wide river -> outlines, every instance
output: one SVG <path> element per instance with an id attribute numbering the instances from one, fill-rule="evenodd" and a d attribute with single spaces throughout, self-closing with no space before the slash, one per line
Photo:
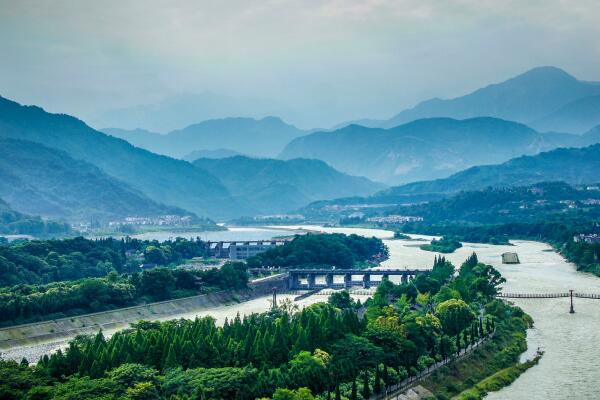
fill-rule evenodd
<path id="1" fill-rule="evenodd" d="M 600 300 L 575 299 L 575 314 L 568 314 L 568 298 L 554 299 L 520 299 L 513 301 L 525 310 L 535 320 L 535 327 L 528 332 L 529 351 L 523 355 L 523 359 L 530 357 L 539 348 L 545 351 L 540 363 L 527 371 L 512 384 L 498 392 L 489 395 L 487 399 L 506 400 L 599 399 L 600 368 L 595 367 L 600 357 Z M 546 244 L 529 241 L 514 241 L 512 246 L 498 246 L 466 243 L 454 253 L 445 256 L 458 267 L 472 252 L 476 252 L 481 261 L 495 266 L 507 280 L 503 287 L 505 292 L 539 293 L 556 292 L 565 292 L 570 289 L 583 292 L 600 293 L 600 279 L 592 275 L 576 272 L 575 267 L 566 261 Z M 424 240 L 391 240 L 392 232 L 383 230 L 344 228 L 326 228 L 311 226 L 286 227 L 291 231 L 282 231 L 281 227 L 263 228 L 234 228 L 227 232 L 215 232 L 202 234 L 190 233 L 190 237 L 200 236 L 203 240 L 245 240 L 268 239 L 274 236 L 284 235 L 300 228 L 328 232 L 354 233 L 366 236 L 375 236 L 384 240 L 390 251 L 390 258 L 382 264 L 383 268 L 431 267 L 436 253 L 421 251 L 418 246 L 432 238 L 414 235 L 413 239 Z M 244 303 L 227 305 L 187 315 L 171 315 L 172 318 L 186 317 L 191 318 L 197 315 L 212 315 L 221 323 L 226 317 L 233 318 L 237 313 L 244 314 L 265 311 L 269 306 L 268 296 Z M 5 352 L 4 356 L 17 359 L 25 355 L 31 360 L 36 360 L 40 353 L 50 351 L 66 345 L 62 343 L 49 343 Z M 502 265 L 501 254 L 506 251 L 517 252 L 521 261 L 519 265 Z M 164 240 L 170 237 L 189 235 L 165 232 L 157 234 L 144 234 L 143 238 Z M 326 299 L 322 296 L 313 296 L 300 302 L 300 307 Z"/>
<path id="2" fill-rule="evenodd" d="M 574 299 L 576 314 L 569 314 L 569 300 L 565 298 L 553 299 L 517 299 L 513 301 L 534 318 L 535 327 L 528 332 L 528 351 L 522 358 L 529 358 L 539 348 L 546 351 L 538 365 L 525 372 L 511 385 L 485 398 L 496 400 L 519 400 L 600 399 L 600 368 L 596 365 L 600 357 L 600 300 Z M 499 246 L 464 243 L 462 248 L 445 257 L 458 267 L 472 252 L 476 252 L 480 261 L 490 264 L 497 268 L 508 281 L 502 286 L 505 292 L 528 293 L 567 292 L 569 288 L 581 292 L 600 293 L 600 278 L 576 271 L 575 266 L 556 253 L 546 244 L 529 241 L 513 241 L 514 246 Z M 392 233 L 388 231 L 366 229 L 322 228 L 304 226 L 304 228 L 329 232 L 352 233 L 383 238 L 390 251 L 390 258 L 381 265 L 385 267 L 431 267 L 436 254 L 418 249 L 420 242 L 411 240 L 388 240 Z M 501 263 L 501 254 L 506 251 L 517 252 L 522 263 L 517 265 L 506 265 Z M 432 239 L 430 237 L 413 235 L 414 238 Z"/>

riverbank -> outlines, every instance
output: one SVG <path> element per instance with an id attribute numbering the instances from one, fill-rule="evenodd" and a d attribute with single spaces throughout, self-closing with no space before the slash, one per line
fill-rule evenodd
<path id="1" fill-rule="evenodd" d="M 53 352 L 59 348 L 64 347 L 68 341 L 78 335 L 85 334 L 94 334 L 100 330 L 109 335 L 119 330 L 127 328 L 133 323 L 143 320 L 164 320 L 176 318 L 188 317 L 201 313 L 207 313 L 220 307 L 230 304 L 236 304 L 269 295 L 274 287 L 281 291 L 285 288 L 285 276 L 277 278 L 273 277 L 252 283 L 247 290 L 235 291 L 226 291 L 165 301 L 67 318 L 14 326 L 0 329 L 0 348 L 3 358 L 20 360 L 24 356 L 30 361 L 37 361 L 40 355 Z"/>
<path id="2" fill-rule="evenodd" d="M 487 391 L 498 390 L 502 387 L 500 383 L 510 384 L 522 372 L 534 364 L 527 362 L 523 364 L 519 363 L 519 358 L 527 350 L 526 331 L 533 326 L 533 320 L 519 308 L 508 304 L 499 300 L 495 300 L 486 306 L 486 312 L 494 316 L 496 323 L 496 330 L 494 336 L 488 341 L 483 344 L 470 356 L 450 365 L 444 366 L 433 373 L 420 384 L 436 395 L 437 399 L 452 399 L 471 400 L 480 399 L 485 392 L 479 389 L 485 387 Z M 501 380 L 496 374 L 501 374 L 504 370 L 503 376 L 509 373 L 513 379 L 509 381 L 508 379 Z M 476 397 L 476 392 L 482 395 Z"/>

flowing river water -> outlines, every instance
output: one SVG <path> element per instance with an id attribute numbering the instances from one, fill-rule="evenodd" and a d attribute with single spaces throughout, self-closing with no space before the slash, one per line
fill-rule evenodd
<path id="1" fill-rule="evenodd" d="M 509 386 L 490 394 L 485 398 L 493 400 L 520 400 L 599 399 L 600 369 L 597 365 L 600 355 L 600 300 L 574 298 L 575 314 L 569 314 L 569 298 L 551 299 L 511 299 L 534 319 L 535 327 L 528 331 L 528 351 L 522 356 L 523 360 L 532 357 L 538 348 L 545 352 L 538 365 L 528 370 Z M 514 246 L 500 246 L 464 243 L 462 248 L 445 257 L 458 267 L 472 252 L 476 252 L 480 261 L 490 264 L 497 268 L 507 280 L 503 287 L 504 292 L 523 293 L 539 293 L 566 292 L 570 289 L 583 292 L 600 294 L 600 278 L 585 273 L 577 272 L 574 265 L 568 262 L 544 243 L 529 241 L 513 241 Z M 390 251 L 390 257 L 381 267 L 430 267 L 436 254 L 420 250 L 418 246 L 423 242 L 411 240 L 388 240 L 392 233 L 379 230 L 334 228 L 312 228 L 329 232 L 354 233 L 383 238 Z M 501 263 L 501 254 L 507 251 L 518 253 L 521 264 L 507 265 Z M 431 237 L 411 235 L 415 238 L 430 240 Z"/>
<path id="2" fill-rule="evenodd" d="M 569 300 L 565 298 L 553 299 L 514 299 L 515 303 L 524 309 L 535 320 L 535 327 L 528 331 L 528 351 L 521 358 L 526 359 L 532 356 L 538 348 L 545 351 L 540 363 L 523 374 L 511 385 L 486 397 L 493 400 L 521 400 L 600 399 L 597 383 L 600 379 L 600 369 L 596 367 L 596 362 L 600 357 L 600 300 L 575 299 L 575 314 L 569 314 Z M 499 246 L 465 243 L 462 248 L 445 257 L 458 267 L 472 252 L 476 252 L 481 261 L 495 266 L 507 280 L 503 287 L 505 292 L 532 293 L 565 292 L 571 289 L 582 292 L 600 293 L 600 278 L 579 272 L 546 244 L 529 241 L 514 241 L 512 246 Z M 383 239 L 390 251 L 390 258 L 383 263 L 381 268 L 430 268 L 437 253 L 421 251 L 418 246 L 429 241 L 432 237 L 413 235 L 413 240 L 391 240 L 393 233 L 385 230 L 350 228 L 326 228 L 314 226 L 285 227 L 291 231 L 303 229 L 373 236 Z M 173 315 L 168 318 L 193 318 L 197 316 L 212 315 L 221 324 L 225 318 L 233 318 L 238 312 L 242 315 L 266 310 L 270 306 L 269 297 L 263 297 L 239 304 L 225 305 L 190 314 Z M 212 240 L 236 239 L 241 240 L 266 239 L 291 232 L 276 228 L 255 228 L 234 229 L 221 238 L 211 237 Z M 31 361 L 37 359 L 40 354 L 66 346 L 62 343 L 46 343 L 8 351 L 4 356 L 17 359 L 26 354 Z M 506 251 L 517 252 L 521 261 L 519 265 L 505 265 L 501 263 L 501 254 Z M 321 296 L 313 296 L 299 302 L 300 307 L 326 300 Z M 145 238 L 154 238 L 148 233 Z M 181 234 L 173 233 L 173 237 Z"/>

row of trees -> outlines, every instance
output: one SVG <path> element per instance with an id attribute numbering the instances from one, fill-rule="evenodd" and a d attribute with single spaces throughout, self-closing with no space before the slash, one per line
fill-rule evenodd
<path id="1" fill-rule="evenodd" d="M 160 243 L 156 241 L 145 241 L 128 238 L 119 240 L 112 238 L 92 240 L 79 237 L 68 239 L 38 240 L 23 241 L 11 244 L 0 245 L 0 287 L 21 284 L 38 284 L 105 276 L 112 271 L 119 273 L 134 272 L 138 269 L 141 255 L 149 262 L 159 265 L 175 264 L 187 259 L 205 255 L 205 244 L 200 239 L 188 240 L 180 238 Z"/>
<path id="2" fill-rule="evenodd" d="M 245 265 L 241 263 L 229 263 L 218 269 L 200 271 L 160 268 L 120 276 L 113 271 L 104 278 L 89 278 L 66 282 L 58 282 L 42 285 L 19 285 L 11 287 L 0 288 L 0 324 L 6 325 L 106 310 L 133 305 L 149 301 L 156 301 L 194 295 L 216 290 L 239 290 L 247 287 L 248 278 Z"/>
<path id="3" fill-rule="evenodd" d="M 107 339 L 101 334 L 79 337 L 72 341 L 66 351 L 43 357 L 34 368 L 8 363 L 0 365 L 0 393 L 10 398 L 71 399 L 83 400 L 91 398 L 114 399 L 246 399 L 267 398 L 280 399 L 345 398 L 355 400 L 367 398 L 373 393 L 454 354 L 494 329 L 493 324 L 502 323 L 516 315 L 511 308 L 492 298 L 503 279 L 493 267 L 481 264 L 473 254 L 461 267 L 456 277 L 453 265 L 442 258 L 436 258 L 432 273 L 398 285 L 386 280 L 378 288 L 374 296 L 362 305 L 353 301 L 347 292 L 331 297 L 327 304 L 319 303 L 298 311 L 289 303 L 284 302 L 277 308 L 266 313 L 234 318 L 220 326 L 211 318 L 162 322 L 142 322 Z M 499 312 L 482 318 L 481 305 L 487 303 Z"/>

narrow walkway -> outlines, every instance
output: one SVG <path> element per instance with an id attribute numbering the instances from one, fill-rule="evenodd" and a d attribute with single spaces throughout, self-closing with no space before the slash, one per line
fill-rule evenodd
<path id="1" fill-rule="evenodd" d="M 435 371 L 444 366 L 460 360 L 468 356 L 481 345 L 485 343 L 493 337 L 493 333 L 491 335 L 479 340 L 472 346 L 466 349 L 461 350 L 459 354 L 448 359 L 436 363 L 421 372 L 415 376 L 409 377 L 396 384 L 386 387 L 384 392 L 379 394 L 375 394 L 370 397 L 370 400 L 398 400 L 403 393 L 418 382 L 430 376 Z"/>

